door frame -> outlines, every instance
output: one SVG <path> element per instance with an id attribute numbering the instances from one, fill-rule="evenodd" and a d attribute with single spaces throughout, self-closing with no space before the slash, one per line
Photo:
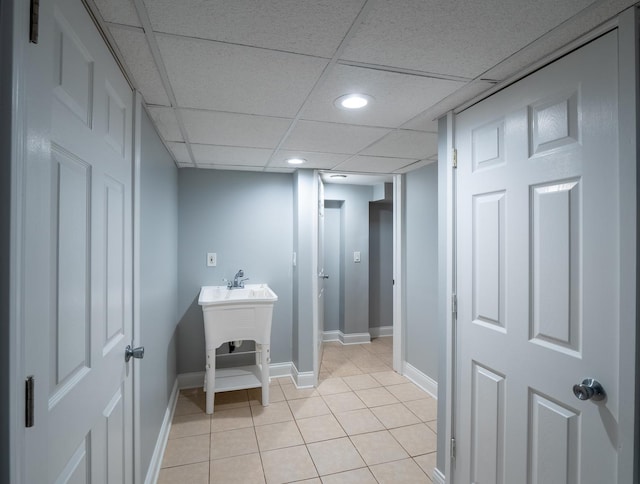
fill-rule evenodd
<path id="1" fill-rule="evenodd" d="M 635 381 L 640 371 L 640 334 L 638 330 L 637 297 L 638 271 L 636 267 L 638 259 L 638 198 L 637 191 L 638 173 L 637 164 L 640 157 L 639 131 L 640 127 L 640 73 L 640 15 L 637 7 L 630 7 L 619 15 L 535 64 L 525 71 L 501 83 L 489 92 L 441 118 L 439 127 L 447 127 L 438 134 L 443 147 L 438 156 L 439 172 L 439 231 L 439 257 L 441 261 L 439 277 L 439 299 L 441 324 L 445 325 L 444 340 L 446 352 L 446 387 L 439 396 L 446 399 L 444 420 L 445 440 L 439 441 L 438 452 L 444 452 L 444 475 L 448 483 L 454 482 L 452 451 L 455 447 L 452 439 L 455 435 L 456 376 L 456 322 L 452 300 L 456 292 L 456 257 L 455 242 L 456 193 L 455 189 L 456 177 L 453 167 L 453 155 L 455 147 L 455 115 L 474 104 L 584 45 L 610 30 L 618 29 L 619 86 L 618 95 L 618 155 L 620 159 L 620 220 L 633 222 L 620 224 L 620 259 L 626 262 L 620 265 L 619 294 L 620 327 L 619 344 L 619 428 L 633 428 L 635 431 L 619 435 L 618 470 L 618 484 L 636 481 L 640 476 L 638 461 L 640 454 L 640 410 L 637 405 L 640 393 L 640 384 Z M 443 470 L 436 466 L 436 474 Z"/>
<path id="2" fill-rule="evenodd" d="M 404 267 L 404 222 L 403 218 L 404 208 L 404 174 L 393 174 L 393 276 L 394 280 L 393 293 L 393 369 L 402 375 L 405 350 L 405 346 L 403 338 L 404 326 Z M 314 381 L 317 386 L 320 370 L 317 352 L 319 316 L 319 308 L 317 303 L 318 281 L 318 202 L 318 184 L 323 170 L 313 170 L 313 197 L 312 204 L 314 212 L 312 226 L 312 283 L 311 288 L 313 295 L 313 343 Z M 371 173 L 371 175 L 381 175 L 378 173 Z"/>

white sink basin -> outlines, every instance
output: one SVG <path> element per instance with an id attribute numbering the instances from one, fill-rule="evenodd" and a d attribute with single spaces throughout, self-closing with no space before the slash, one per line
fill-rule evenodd
<path id="1" fill-rule="evenodd" d="M 249 284 L 242 288 L 237 288 L 229 289 L 225 286 L 202 286 L 200 294 L 198 304 L 202 306 L 220 305 L 227 304 L 240 304 L 244 303 L 273 302 L 277 301 L 278 297 L 268 285 L 264 284 Z"/>

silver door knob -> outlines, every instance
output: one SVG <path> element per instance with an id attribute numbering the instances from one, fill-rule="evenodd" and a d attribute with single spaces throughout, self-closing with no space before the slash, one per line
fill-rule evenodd
<path id="1" fill-rule="evenodd" d="M 600 383 L 594 379 L 588 378 L 583 380 L 581 384 L 577 384 L 573 386 L 573 392 L 575 396 L 579 399 L 584 401 L 589 400 L 599 401 L 604 399 L 606 397 L 606 393 Z"/>
<path id="2" fill-rule="evenodd" d="M 126 349 L 125 350 L 125 362 L 128 362 L 132 357 L 138 359 L 142 359 L 144 356 L 144 347 L 142 347 L 132 348 L 131 345 L 127 345 Z"/>

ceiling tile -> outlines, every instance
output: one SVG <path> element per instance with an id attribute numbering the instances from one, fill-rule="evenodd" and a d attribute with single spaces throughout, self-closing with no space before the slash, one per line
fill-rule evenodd
<path id="1" fill-rule="evenodd" d="M 118 47 L 124 58 L 124 60 L 132 74 L 138 89 L 140 90 L 147 104 L 151 104 L 169 106 L 170 102 L 162 82 L 144 34 L 141 30 L 119 27 L 112 24 L 110 30 Z"/>
<path id="2" fill-rule="evenodd" d="M 190 156 L 185 143 L 167 142 L 166 145 L 170 150 L 174 157 L 174 160 L 179 164 L 192 164 L 193 162 Z"/>
<path id="3" fill-rule="evenodd" d="M 362 154 L 366 155 L 422 159 L 433 155 L 437 153 L 437 134 L 432 133 L 404 130 L 398 130 L 390 134 L 362 152 Z"/>
<path id="4" fill-rule="evenodd" d="M 232 1 L 218 0 L 144 0 L 153 28 L 157 31 L 213 40 L 318 56 L 332 57 L 364 3 L 364 0 L 319 0 L 311 1 L 289 0 L 236 0 Z"/>
<path id="5" fill-rule="evenodd" d="M 406 173 L 423 167 L 437 162 L 437 160 L 431 159 L 427 160 L 421 160 L 410 165 L 400 168 L 394 172 L 399 174 L 402 173 Z"/>
<path id="6" fill-rule="evenodd" d="M 141 27 L 139 20 L 138 15 L 132 0 L 95 0 L 95 3 L 100 13 L 105 21 L 126 25 Z"/>
<path id="7" fill-rule="evenodd" d="M 189 141 L 193 143 L 230 146 L 262 148 L 275 148 L 290 125 L 291 120 L 280 118 L 276 118 L 209 111 L 184 109 L 180 111 Z"/>
<path id="8" fill-rule="evenodd" d="M 352 155 L 343 154 L 325 153 L 298 151 L 280 150 L 274 157 L 269 166 L 270 168 L 277 167 L 289 167 L 293 166 L 287 163 L 287 159 L 296 157 L 304 159 L 308 161 L 303 165 L 299 166 L 300 168 L 315 169 L 331 169 L 347 159 Z"/>
<path id="9" fill-rule="evenodd" d="M 324 59 L 210 41 L 188 39 L 158 34 L 157 39 L 179 107 L 189 107 L 241 113 L 294 117 L 328 62 Z"/>
<path id="10" fill-rule="evenodd" d="M 398 127 L 462 86 L 462 82 L 350 66 L 336 65 L 319 89 L 313 94 L 302 115 L 302 119 L 387 127 Z M 350 93 L 362 93 L 373 97 L 372 103 L 360 110 L 349 110 L 337 107 L 334 102 L 338 97 Z"/>
<path id="11" fill-rule="evenodd" d="M 308 121 L 299 121 L 283 144 L 282 149 L 349 154 L 355 154 L 378 139 L 390 132 L 388 129 Z"/>
<path id="12" fill-rule="evenodd" d="M 438 120 L 433 118 L 433 116 L 427 113 L 422 113 L 406 123 L 402 125 L 402 128 L 406 129 L 436 133 L 437 133 L 438 129 Z"/>
<path id="13" fill-rule="evenodd" d="M 396 158 L 385 157 L 367 156 L 358 155 L 353 157 L 336 167 L 336 170 L 343 171 L 348 171 L 372 173 L 392 173 L 397 170 L 418 161 L 414 159 Z"/>
<path id="14" fill-rule="evenodd" d="M 273 150 L 269 149 L 264 149 L 237 147 L 192 144 L 191 147 L 196 163 L 200 166 L 207 165 L 230 165 L 253 166 L 259 166 L 264 167 L 272 154 Z"/>
<path id="15" fill-rule="evenodd" d="M 418 70 L 428 72 L 475 78 L 492 66 L 511 55 L 594 2 L 596 0 L 541 0 L 534 2 L 524 2 L 509 0 L 484 0 L 480 2 L 471 2 L 467 0 L 405 0 L 401 2 L 390 0 L 378 0 L 342 54 L 343 59 Z"/>
<path id="16" fill-rule="evenodd" d="M 166 141 L 173 141 L 184 142 L 184 140 L 180 130 L 178 122 L 174 109 L 169 107 L 159 107 L 149 106 L 148 110 L 162 138 Z"/>

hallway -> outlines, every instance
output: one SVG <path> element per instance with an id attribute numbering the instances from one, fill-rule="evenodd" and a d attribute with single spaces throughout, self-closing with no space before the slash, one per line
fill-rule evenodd
<path id="1" fill-rule="evenodd" d="M 345 346 L 338 342 L 325 343 L 319 388 L 297 389 L 289 378 L 273 379 L 270 386 L 271 404 L 265 408 L 260 405 L 260 389 L 245 390 L 216 394 L 215 412 L 212 417 L 204 413 L 205 396 L 202 389 L 183 390 L 179 397 L 158 483 L 162 484 L 177 483 L 269 483 L 301 482 L 314 483 L 430 483 L 436 460 L 436 400 L 405 378 L 391 370 L 392 337 L 374 339 L 371 343 Z"/>

